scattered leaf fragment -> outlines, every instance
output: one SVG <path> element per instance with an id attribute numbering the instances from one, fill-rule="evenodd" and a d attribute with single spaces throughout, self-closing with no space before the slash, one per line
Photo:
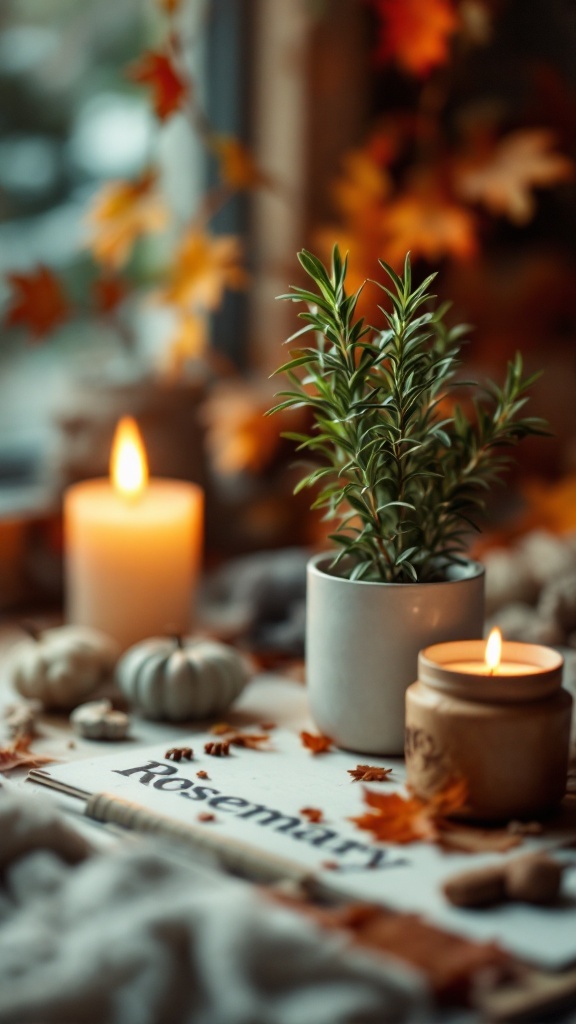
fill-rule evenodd
<path id="1" fill-rule="evenodd" d="M 300 809 L 300 814 L 312 823 L 319 823 L 324 820 L 323 813 L 321 809 L 310 807 L 305 807 Z"/>
<path id="2" fill-rule="evenodd" d="M 224 722 L 217 723 L 211 727 L 210 732 L 215 735 L 224 737 L 224 742 L 230 745 L 258 750 L 267 749 L 273 749 L 268 745 L 270 738 L 266 732 L 256 733 L 242 732 L 229 723 Z"/>
<path id="3" fill-rule="evenodd" d="M 300 736 L 303 746 L 307 749 L 314 755 L 328 752 L 332 749 L 333 743 L 332 739 L 322 734 L 313 734 L 306 731 L 301 731 Z"/>
<path id="4" fill-rule="evenodd" d="M 273 749 L 269 746 L 270 736 L 266 733 L 243 733 L 237 731 L 227 736 L 227 741 L 232 745 L 257 750 L 268 750 Z"/>
<path id="5" fill-rule="evenodd" d="M 351 775 L 354 782 L 363 781 L 388 781 L 393 769 L 359 764 L 353 769 L 349 769 L 347 773 Z"/>
<path id="6" fill-rule="evenodd" d="M 201 779 L 209 779 L 209 777 L 208 773 L 204 770 L 198 770 L 200 771 L 196 772 L 196 776 Z"/>
<path id="7" fill-rule="evenodd" d="M 274 730 L 277 726 L 275 722 L 271 721 L 268 721 L 259 723 L 259 727 L 262 731 L 267 732 Z"/>
<path id="8" fill-rule="evenodd" d="M 197 816 L 198 821 L 207 823 L 209 822 L 213 822 L 216 820 L 216 816 L 212 813 L 208 812 L 200 812 Z"/>
<path id="9" fill-rule="evenodd" d="M 48 756 L 34 753 L 30 750 L 30 746 L 32 738 L 29 736 L 16 737 L 12 742 L 5 746 L 0 748 L 0 773 L 5 773 L 17 768 L 35 768 L 43 764 L 53 762 L 55 758 Z"/>

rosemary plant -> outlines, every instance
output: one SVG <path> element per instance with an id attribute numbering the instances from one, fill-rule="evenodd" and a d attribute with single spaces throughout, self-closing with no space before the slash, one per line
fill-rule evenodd
<path id="1" fill-rule="evenodd" d="M 301 405 L 310 408 L 314 422 L 310 434 L 286 433 L 315 464 L 295 487 L 318 490 L 311 507 L 326 509 L 326 518 L 338 521 L 332 540 L 340 547 L 331 568 L 349 579 L 405 583 L 441 579 L 450 564 L 462 562 L 470 535 L 483 508 L 485 491 L 500 478 L 510 460 L 503 450 L 532 434 L 546 433 L 544 420 L 519 415 L 527 399 L 526 392 L 538 375 L 525 379 L 519 353 L 509 364 L 503 386 L 456 381 L 461 345 L 468 328 L 464 325 L 448 328 L 443 322 L 449 303 L 434 308 L 430 287 L 435 274 L 413 289 L 409 255 L 401 276 L 381 260 L 388 283 L 377 282 L 388 297 L 387 308 L 381 308 L 388 327 L 379 333 L 354 316 L 360 292 L 345 294 L 347 262 L 334 247 L 330 271 L 306 249 L 297 255 L 315 290 L 296 287 L 281 298 L 306 305 L 298 315 L 306 324 L 286 341 L 298 343 L 289 360 L 275 372 L 286 374 L 291 388 L 278 392 L 279 403 L 270 412 Z M 475 395 L 462 407 L 450 392 L 465 385 Z M 311 335 L 315 344 L 303 346 Z"/>

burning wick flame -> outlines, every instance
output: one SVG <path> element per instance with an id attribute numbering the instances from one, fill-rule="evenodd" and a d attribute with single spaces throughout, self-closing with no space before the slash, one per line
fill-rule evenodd
<path id="1" fill-rule="evenodd" d="M 143 492 L 148 480 L 148 468 L 145 449 L 136 423 L 132 417 L 123 417 L 119 422 L 116 429 L 113 442 L 110 464 L 110 472 L 113 485 L 117 493 L 128 499 L 138 498 Z"/>
<path id="2" fill-rule="evenodd" d="M 502 636 L 499 629 L 495 628 L 490 632 L 486 645 L 485 658 L 486 666 L 490 675 L 494 675 L 500 665 L 502 650 Z"/>

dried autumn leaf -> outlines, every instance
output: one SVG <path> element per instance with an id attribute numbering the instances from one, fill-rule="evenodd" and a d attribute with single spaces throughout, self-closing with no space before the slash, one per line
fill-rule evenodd
<path id="1" fill-rule="evenodd" d="M 240 263 L 241 251 L 239 239 L 235 236 L 213 236 L 197 230 L 190 230 L 185 235 L 176 253 L 166 289 L 162 293 L 162 301 L 188 310 L 201 309 L 208 312 L 216 310 L 220 305 L 226 288 L 240 289 L 247 284 L 248 278 Z"/>
<path id="2" fill-rule="evenodd" d="M 30 749 L 32 737 L 28 735 L 16 737 L 11 743 L 4 747 L 0 747 L 0 773 L 6 773 L 17 768 L 35 768 L 43 764 L 53 762 L 56 758 L 40 754 L 33 753 Z"/>
<path id="3" fill-rule="evenodd" d="M 95 196 L 88 211 L 87 218 L 89 233 L 88 245 L 97 261 L 115 269 L 125 263 L 136 240 L 144 234 L 162 230 L 168 222 L 168 211 L 156 188 L 157 178 L 154 172 L 148 171 L 134 182 L 118 181 L 107 183 Z"/>
<path id="4" fill-rule="evenodd" d="M 449 56 L 450 38 L 459 28 L 459 18 L 453 0 L 429 0 L 425 3 L 420 0 L 371 0 L 380 22 L 379 35 L 376 53 L 376 61 L 384 63 L 395 62 L 402 70 L 419 77 L 425 77 L 436 67 L 446 62 Z"/>
<path id="5" fill-rule="evenodd" d="M 252 733 L 233 732 L 226 737 L 228 742 L 232 745 L 257 750 L 271 750 L 269 743 L 270 739 L 269 735 L 265 733 L 260 734 Z"/>
<path id="6" fill-rule="evenodd" d="M 223 181 L 230 189 L 237 190 L 248 189 L 269 183 L 269 179 L 258 166 L 249 150 L 236 137 L 223 135 L 216 135 L 211 138 L 211 147 L 219 160 L 220 174 Z"/>
<path id="7" fill-rule="evenodd" d="M 333 743 L 332 739 L 322 734 L 313 734 L 306 731 L 301 731 L 300 736 L 303 746 L 310 751 L 314 755 L 328 752 L 332 749 Z"/>
<path id="8" fill-rule="evenodd" d="M 533 189 L 553 186 L 574 176 L 574 164 L 565 156 L 553 151 L 555 140 L 553 133 L 542 129 L 528 129 L 510 133 L 489 149 L 461 161 L 456 169 L 455 182 L 458 193 L 465 201 L 482 204 L 491 214 L 505 216 L 517 224 L 525 224 L 532 218 L 535 208 Z"/>
<path id="9" fill-rule="evenodd" d="M 158 5 L 164 12 L 168 14 L 172 14 L 176 13 L 179 9 L 181 5 L 181 0 L 157 0 Z"/>
<path id="10" fill-rule="evenodd" d="M 416 796 L 404 797 L 398 793 L 384 794 L 364 789 L 364 802 L 373 809 L 360 816 L 351 818 L 358 828 L 372 832 L 374 838 L 380 841 L 405 844 L 417 841 L 438 842 L 444 820 L 450 814 L 462 809 L 466 800 L 466 785 L 461 781 L 453 781 L 428 801 Z"/>
<path id="11" fill-rule="evenodd" d="M 7 281 L 12 291 L 12 300 L 5 317 L 6 326 L 21 325 L 30 330 L 35 340 L 40 340 L 64 322 L 70 314 L 70 308 L 59 280 L 49 268 L 40 265 L 31 273 L 7 273 Z"/>
<path id="12" fill-rule="evenodd" d="M 300 810 L 300 814 L 307 819 L 310 823 L 319 823 L 324 820 L 323 813 L 321 809 L 310 807 L 305 807 Z"/>
<path id="13" fill-rule="evenodd" d="M 168 55 L 158 51 L 148 51 L 134 64 L 129 67 L 127 73 L 128 77 L 138 83 L 149 87 L 152 92 L 152 99 L 155 112 L 159 119 L 163 121 L 168 118 L 182 107 L 187 96 L 187 86 Z"/>
<path id="14" fill-rule="evenodd" d="M 376 766 L 362 765 L 357 765 L 355 769 L 348 770 L 348 774 L 352 776 L 353 781 L 388 781 L 393 769 L 389 768 L 384 768 Z"/>
<path id="15" fill-rule="evenodd" d="M 235 731 L 235 727 L 227 722 L 220 722 L 214 724 L 209 730 L 211 734 L 216 735 L 223 735 L 227 733 Z"/>

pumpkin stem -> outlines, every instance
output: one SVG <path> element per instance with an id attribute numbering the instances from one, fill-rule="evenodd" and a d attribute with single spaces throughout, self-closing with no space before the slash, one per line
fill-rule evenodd
<path id="1" fill-rule="evenodd" d="M 180 633 L 173 634 L 173 638 L 176 644 L 177 649 L 183 650 L 185 648 L 183 635 Z"/>

